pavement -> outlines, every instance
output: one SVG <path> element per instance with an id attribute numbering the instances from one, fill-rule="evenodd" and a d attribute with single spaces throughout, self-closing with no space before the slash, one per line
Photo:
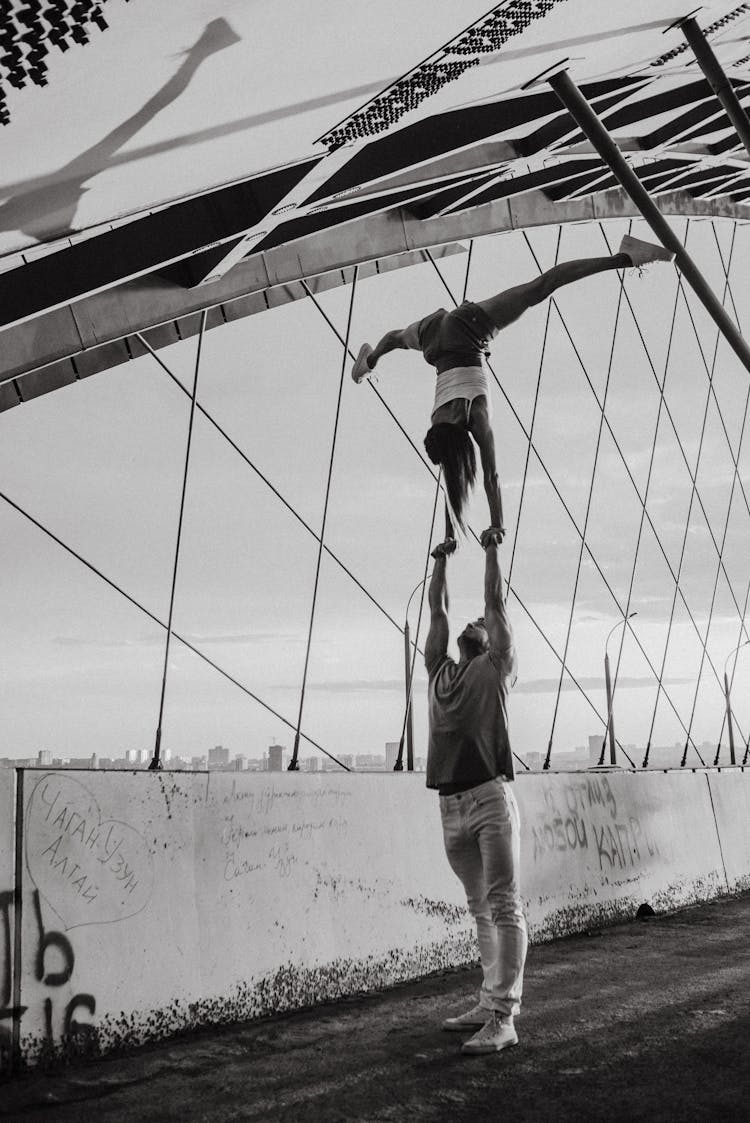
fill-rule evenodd
<path id="1" fill-rule="evenodd" d="M 460 1054 L 461 1036 L 441 1031 L 440 1020 L 473 1004 L 481 977 L 477 967 L 447 972 L 385 991 L 262 1021 L 197 1032 L 119 1055 L 48 1072 L 25 1072 L 0 1086 L 0 1119 L 55 1123 L 102 1121 L 152 1123 L 246 1120 L 261 1123 L 434 1123 L 482 1123 L 486 1121 L 647 1121 L 651 1123 L 750 1120 L 750 1069 L 746 1059 L 750 1030 L 750 893 L 530 948 L 523 1011 L 517 1022 L 520 1046 L 491 1056 L 470 1057 Z"/>

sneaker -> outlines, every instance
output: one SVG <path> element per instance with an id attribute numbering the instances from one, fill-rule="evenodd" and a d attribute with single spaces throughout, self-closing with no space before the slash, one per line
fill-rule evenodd
<path id="1" fill-rule="evenodd" d="M 675 254 L 661 246 L 635 238 L 626 234 L 622 239 L 618 252 L 626 255 L 630 258 L 632 266 L 639 268 L 650 263 L 658 261 L 665 262 L 670 262 L 674 260 Z"/>
<path id="2" fill-rule="evenodd" d="M 364 343 L 361 347 L 354 363 L 351 374 L 352 378 L 357 385 L 367 378 L 371 371 L 368 362 L 369 357 L 372 353 L 373 349 L 368 343 Z"/>
<path id="3" fill-rule="evenodd" d="M 454 1017 L 447 1018 L 442 1024 L 442 1028 L 447 1031 L 462 1032 L 469 1029 L 483 1026 L 491 1015 L 492 1011 L 478 1004 L 464 1013 Z"/>
<path id="4" fill-rule="evenodd" d="M 491 1053 L 518 1045 L 518 1036 L 512 1022 L 506 1023 L 496 1014 L 492 1014 L 481 1029 L 462 1045 L 462 1052 L 468 1054 L 480 1054 Z"/>

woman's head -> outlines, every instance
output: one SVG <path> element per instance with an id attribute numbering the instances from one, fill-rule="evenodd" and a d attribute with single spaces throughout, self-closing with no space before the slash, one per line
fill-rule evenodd
<path id="1" fill-rule="evenodd" d="M 442 467 L 448 499 L 456 521 L 461 530 L 465 531 L 463 513 L 469 492 L 474 485 L 476 477 L 476 458 L 473 443 L 467 429 L 462 426 L 443 422 L 431 425 L 423 442 L 430 461 Z"/>

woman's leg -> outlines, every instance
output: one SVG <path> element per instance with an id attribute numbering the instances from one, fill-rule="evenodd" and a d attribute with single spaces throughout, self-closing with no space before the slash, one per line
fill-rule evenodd
<path id="1" fill-rule="evenodd" d="M 578 259 L 558 264 L 530 282 L 506 290 L 486 300 L 475 302 L 486 314 L 495 327 L 500 330 L 516 320 L 530 307 L 548 298 L 560 287 L 583 279 L 601 272 L 629 268 L 632 263 L 629 255 L 622 253 L 611 256 Z"/>

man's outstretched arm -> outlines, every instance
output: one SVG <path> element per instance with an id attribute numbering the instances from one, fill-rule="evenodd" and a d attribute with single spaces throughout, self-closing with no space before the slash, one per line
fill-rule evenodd
<path id="1" fill-rule="evenodd" d="M 503 595 L 502 578 L 499 561 L 499 551 L 500 537 L 493 529 L 481 535 L 486 557 L 485 572 L 485 626 L 488 634 L 491 657 L 500 671 L 507 676 L 514 674 L 516 669 L 516 656 L 512 629 L 508 618 L 505 600 Z"/>
<path id="2" fill-rule="evenodd" d="M 455 551 L 456 544 L 454 539 L 448 538 L 431 552 L 435 562 L 428 592 L 428 597 L 430 612 L 430 627 L 425 647 L 425 664 L 429 675 L 447 654 L 449 634 L 447 581 L 446 573 L 448 556 Z"/>

